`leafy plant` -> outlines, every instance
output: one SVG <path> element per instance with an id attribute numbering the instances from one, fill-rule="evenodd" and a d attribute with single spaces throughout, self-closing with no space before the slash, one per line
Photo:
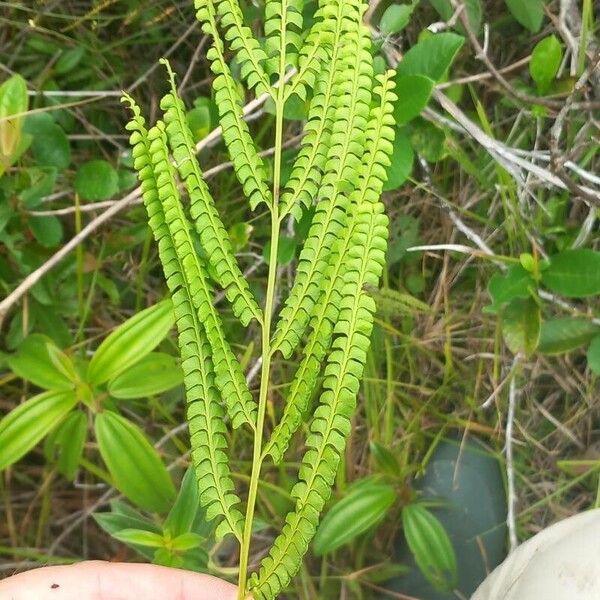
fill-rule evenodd
<path id="1" fill-rule="evenodd" d="M 264 47 L 242 23 L 241 9 L 234 0 L 199 1 L 195 4 L 204 30 L 214 40 L 208 54 L 215 77 L 213 84 L 224 140 L 250 208 L 267 210 L 271 221 L 268 282 L 262 309 L 258 304 L 239 267 L 226 232 L 195 155 L 192 136 L 170 67 L 171 91 L 162 99 L 163 119 L 148 129 L 133 99 L 126 97 L 135 114 L 129 126 L 136 167 L 139 171 L 145 204 L 174 305 L 187 395 L 192 450 L 202 503 L 209 519 L 219 518 L 217 536 L 233 535 L 240 544 L 239 597 L 276 598 L 299 569 L 332 486 L 351 423 L 373 323 L 375 304 L 367 289 L 378 285 L 386 251 L 387 223 L 379 197 L 385 181 L 394 134 L 392 72 L 374 76 L 369 31 L 361 22 L 366 5 L 359 1 L 323 1 L 309 30 L 303 34 L 300 4 L 267 3 Z M 320 384 L 322 391 L 308 424 L 307 447 L 292 494 L 295 506 L 256 573 L 248 581 L 247 574 L 255 507 L 262 466 L 268 456 L 280 462 L 292 437 L 308 416 L 312 396 Z M 242 98 L 226 59 L 219 20 L 249 92 L 268 95 L 274 104 L 275 130 L 272 183 L 242 114 Z M 261 329 L 261 381 L 257 400 L 250 394 L 240 364 L 226 338 L 222 318 L 213 305 L 215 284 L 223 288 L 235 315 L 244 326 L 254 321 Z M 315 211 L 298 263 L 296 279 L 275 322 L 281 225 L 284 219 L 298 218 L 313 205 Z M 244 517 L 230 472 L 225 414 L 234 428 L 245 427 L 253 434 L 253 462 Z M 272 432 L 266 431 L 265 416 L 271 388 L 272 365 L 278 352 L 287 358 L 300 351 L 303 357 L 287 394 L 284 410 Z M 283 111 L 294 96 L 309 101 L 304 140 L 286 182 L 282 178 Z M 177 181 L 181 181 L 189 199 L 189 217 L 182 200 Z M 196 251 L 196 233 L 203 253 Z"/>
<path id="2" fill-rule="evenodd" d="M 7 361 L 15 374 L 46 391 L 23 402 L 0 421 L 0 471 L 20 459 L 47 436 L 44 449 L 46 457 L 66 477 L 73 479 L 82 460 L 88 431 L 88 412 L 92 414 L 95 435 L 99 451 L 109 472 L 109 480 L 118 489 L 141 508 L 152 511 L 168 511 L 175 494 L 172 481 L 160 457 L 139 427 L 118 413 L 118 401 L 124 399 L 147 398 L 181 384 L 182 376 L 181 369 L 170 355 L 151 351 L 161 342 L 173 325 L 172 304 L 167 300 L 137 314 L 112 332 L 100 345 L 89 361 L 77 355 L 69 356 L 43 335 L 35 334 L 28 337 Z"/>

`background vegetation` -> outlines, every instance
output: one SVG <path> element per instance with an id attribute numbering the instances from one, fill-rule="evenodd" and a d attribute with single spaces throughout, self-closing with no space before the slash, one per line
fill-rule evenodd
<path id="1" fill-rule="evenodd" d="M 600 257 L 598 246 L 600 71 L 593 1 L 414 0 L 412 4 L 374 3 L 367 16 L 377 43 L 376 65 L 398 65 L 398 128 L 385 202 L 392 222 L 387 271 L 378 298 L 378 318 L 354 431 L 331 505 L 333 509 L 290 598 L 375 597 L 401 569 L 392 552 L 395 540 L 420 516 L 414 485 L 442 437 L 478 437 L 501 459 L 508 499 L 509 545 L 526 538 L 554 520 L 596 505 L 599 487 L 597 376 L 600 372 Z M 176 346 L 164 308 L 165 286 L 138 193 L 124 126 L 128 116 L 118 100 L 125 89 L 153 116 L 168 83 L 157 59 L 168 56 L 177 74 L 204 167 L 235 248 L 258 295 L 264 290 L 267 219 L 248 211 L 218 136 L 204 37 L 188 0 L 104 0 L 100 2 L 0 2 L 0 144 L 0 269 L 2 338 L 0 416 L 48 389 L 55 412 L 31 412 L 30 426 L 16 432 L 7 418 L 0 425 L 0 577 L 31 566 L 89 558 L 150 560 L 228 575 L 237 558 L 226 545 L 215 545 L 212 531 L 195 508 L 195 487 L 184 476 L 189 458 Z M 261 487 L 255 557 L 260 558 L 289 507 L 290 476 L 295 468 L 293 448 L 283 469 L 272 468 Z M 231 318 L 229 335 L 254 387 L 259 366 L 250 359 L 259 342 L 255 332 L 238 331 Z M 287 230 L 279 257 L 282 271 L 291 274 L 311 213 Z M 268 157 L 273 121 L 268 104 L 250 107 L 253 135 Z M 236 480 L 248 481 L 251 451 L 242 431 L 231 440 Z M 293 105 L 286 119 L 286 155 L 293 158 L 306 107 Z M 141 336 L 129 320 L 115 360 L 100 343 L 135 314 L 144 319 Z M 366 519 L 351 539 L 340 525 L 358 505 Z M 433 581 L 452 571 L 452 562 L 417 563 Z M 244 16 L 258 27 L 264 3 L 247 3 Z M 123 421 L 92 417 L 106 406 L 118 408 Z M 79 381 L 81 364 L 95 363 L 94 381 Z M 280 361 L 281 380 L 288 380 L 294 365 Z M 57 430 L 50 427 L 52 414 L 66 416 Z M 272 389 L 271 410 L 278 411 L 279 389 Z M 63 396 L 75 380 L 77 402 Z M 122 460 L 134 448 L 136 469 Z"/>

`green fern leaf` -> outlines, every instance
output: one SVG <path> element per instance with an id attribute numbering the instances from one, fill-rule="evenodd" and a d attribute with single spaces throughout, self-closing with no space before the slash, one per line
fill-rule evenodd
<path id="1" fill-rule="evenodd" d="M 256 418 L 256 405 L 248 389 L 240 367 L 224 335 L 220 318 L 213 305 L 213 298 L 208 281 L 208 275 L 193 247 L 193 243 L 190 233 L 190 225 L 184 213 L 175 182 L 174 169 L 168 158 L 167 140 L 164 124 L 160 122 L 148 132 L 153 169 L 156 174 L 159 198 L 163 206 L 166 222 L 173 238 L 175 249 L 189 277 L 189 286 L 199 320 L 203 325 L 212 350 L 216 384 L 227 404 L 234 428 L 238 427 L 243 423 L 247 423 L 254 427 Z"/>
<path id="2" fill-rule="evenodd" d="M 243 16 L 239 4 L 234 0 L 217 0 L 216 9 L 221 19 L 221 25 L 225 31 L 225 38 L 229 43 L 230 48 L 235 52 L 242 76 L 251 89 L 256 89 L 257 94 L 267 93 L 272 95 L 272 90 L 269 79 L 263 65 L 267 58 L 259 43 L 254 37 L 250 29 L 243 24 Z M 215 4 L 214 0 L 195 0 L 195 5 L 197 12 L 197 18 L 204 24 L 203 28 L 204 32 L 212 36 L 214 40 L 220 39 L 217 31 Z"/>
<path id="3" fill-rule="evenodd" d="M 303 20 L 302 16 L 303 2 L 299 0 L 267 0 L 265 4 L 265 18 L 264 29 L 266 37 L 265 44 L 269 58 L 266 64 L 268 73 L 283 76 L 287 68 L 297 67 L 298 51 L 302 43 L 301 33 Z"/>
<path id="4" fill-rule="evenodd" d="M 174 75 L 167 62 L 163 61 L 168 67 L 172 89 L 161 101 L 169 144 L 180 176 L 185 183 L 190 200 L 190 211 L 208 260 L 216 275 L 218 283 L 225 289 L 227 298 L 231 302 L 234 313 L 246 326 L 253 317 L 261 323 L 262 314 L 235 259 L 228 235 L 218 213 L 213 199 L 204 180 L 196 157 L 192 135 L 185 118 L 185 108 L 175 89 Z"/>
<path id="5" fill-rule="evenodd" d="M 227 443 L 224 413 L 215 384 L 209 345 L 197 315 L 186 281 L 186 271 L 175 250 L 174 243 L 166 223 L 153 170 L 151 166 L 150 145 L 144 120 L 137 105 L 129 96 L 124 96 L 133 111 L 133 118 L 127 127 L 131 132 L 131 144 L 133 148 L 134 165 L 140 176 L 144 201 L 153 233 L 159 247 L 159 255 L 164 267 L 167 283 L 171 293 L 176 317 L 187 401 L 187 409 L 193 457 L 200 489 L 200 500 L 209 520 L 221 515 L 223 519 L 218 528 L 219 535 L 230 533 L 241 539 L 242 514 L 236 507 L 241 502 L 234 490 L 226 455 Z"/>
<path id="6" fill-rule="evenodd" d="M 375 309 L 374 301 L 363 289 L 363 285 L 377 285 L 384 263 L 387 232 L 387 218 L 383 213 L 383 205 L 364 202 L 358 209 L 357 224 L 348 263 L 348 276 L 342 292 L 339 318 L 334 330 L 335 340 L 325 370 L 324 390 L 310 427 L 310 434 L 306 442 L 307 450 L 299 471 L 299 480 L 291 494 L 296 499 L 295 511 L 288 514 L 282 532 L 275 541 L 269 554 L 263 561 L 259 571 L 251 580 L 252 593 L 257 600 L 269 600 L 276 597 L 289 583 L 301 564 L 301 558 L 308 549 L 308 545 L 316 530 L 320 514 L 330 494 L 346 439 L 351 431 L 351 421 L 366 357 Z"/>
<path id="7" fill-rule="evenodd" d="M 345 257 L 350 253 L 356 222 L 351 218 L 345 235 L 332 250 L 328 267 L 324 279 L 325 285 L 316 306 L 315 313 L 311 320 L 311 333 L 304 350 L 304 357 L 296 373 L 286 400 L 285 410 L 269 441 L 265 447 L 264 454 L 270 454 L 275 462 L 280 462 L 292 436 L 301 424 L 320 373 L 320 365 L 330 347 L 333 329 L 338 317 L 341 297 L 341 289 L 346 276 Z M 393 85 L 389 73 L 378 77 L 379 85 L 373 90 L 380 98 L 380 105 L 372 109 L 366 132 L 368 143 L 361 170 L 364 175 L 360 186 L 355 194 L 351 195 L 352 206 L 365 202 L 376 202 L 381 194 L 386 176 L 385 167 L 389 165 L 394 135 L 392 111 L 396 96 L 392 93 Z"/>
<path id="8" fill-rule="evenodd" d="M 320 292 L 320 286 L 327 264 L 328 252 L 346 226 L 346 214 L 349 201 L 345 191 L 352 190 L 358 176 L 365 145 L 365 131 L 369 114 L 373 73 L 369 33 L 365 26 L 355 22 L 355 35 L 347 34 L 349 38 L 354 37 L 356 44 L 347 43 L 341 50 L 344 67 L 336 73 L 337 84 L 345 93 L 335 113 L 328 154 L 319 202 L 303 249 L 300 255 L 295 282 L 282 310 L 272 346 L 288 358 L 297 346 L 305 330 Z"/>
<path id="9" fill-rule="evenodd" d="M 317 33 L 308 37 L 307 46 L 311 40 L 318 44 L 320 34 L 328 34 L 331 39 L 331 53 L 328 61 L 324 62 L 319 73 L 307 68 L 306 75 L 301 70 L 289 85 L 289 94 L 302 92 L 301 98 L 305 92 L 304 79 L 314 74 L 314 80 L 307 80 L 306 84 L 315 89 L 310 105 L 301 148 L 282 195 L 282 216 L 292 213 L 295 218 L 299 220 L 301 213 L 301 206 L 308 207 L 317 194 L 327 159 L 327 155 L 337 100 L 342 91 L 337 74 L 341 61 L 341 48 L 343 43 L 344 25 L 344 3 L 335 1 L 336 10 L 328 4 L 322 9 L 323 21 L 316 23 Z M 311 62 L 307 60 L 307 65 L 312 66 Z"/>
<path id="10" fill-rule="evenodd" d="M 205 20 L 206 31 L 213 36 L 213 44 L 207 54 L 216 77 L 213 83 L 215 102 L 219 112 L 223 138 L 225 142 L 237 176 L 253 211 L 262 201 L 271 207 L 273 201 L 263 161 L 257 151 L 243 116 L 243 101 L 237 85 L 225 60 L 223 44 L 216 27 L 216 18 L 212 1 L 197 3 L 202 5 L 198 12 L 199 18 Z"/>

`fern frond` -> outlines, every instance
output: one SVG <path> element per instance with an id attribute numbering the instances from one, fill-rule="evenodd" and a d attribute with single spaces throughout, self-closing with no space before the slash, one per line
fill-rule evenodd
<path id="1" fill-rule="evenodd" d="M 148 215 L 151 229 L 158 244 L 160 258 L 163 265 L 168 287 L 171 292 L 179 335 L 179 341 L 186 392 L 188 417 L 193 458 L 200 490 L 200 502 L 207 512 L 207 520 L 219 516 L 223 519 L 218 528 L 219 535 L 231 533 L 241 540 L 243 515 L 236 507 L 240 504 L 240 499 L 235 493 L 226 455 L 227 447 L 225 416 L 214 381 L 214 372 L 210 354 L 210 347 L 196 313 L 186 280 L 186 271 L 175 250 L 174 243 L 165 221 L 165 216 L 159 197 L 156 178 L 151 167 L 150 144 L 144 120 L 138 107 L 130 96 L 124 96 L 133 111 L 133 117 L 126 128 L 132 132 L 130 140 L 133 148 L 134 166 L 138 170 L 141 182 L 143 199 Z"/>
<path id="2" fill-rule="evenodd" d="M 265 4 L 265 19 L 264 28 L 266 39 L 266 47 L 269 58 L 267 62 L 267 71 L 271 74 L 276 74 L 282 77 L 286 69 L 296 67 L 298 58 L 298 51 L 302 43 L 301 33 L 303 20 L 302 16 L 303 0 L 267 0 Z"/>
<path id="3" fill-rule="evenodd" d="M 324 280 L 325 284 L 310 324 L 312 330 L 303 352 L 304 356 L 298 368 L 288 394 L 283 415 L 272 433 L 269 441 L 265 447 L 264 454 L 270 454 L 275 462 L 281 461 L 291 438 L 301 423 L 320 373 L 320 365 L 330 347 L 334 325 L 338 319 L 342 288 L 346 275 L 345 258 L 351 250 L 356 222 L 351 216 L 344 236 L 332 250 Z M 360 171 L 362 175 L 359 188 L 350 196 L 351 202 L 350 213 L 363 202 L 373 203 L 378 201 L 387 175 L 385 167 L 389 165 L 389 157 L 392 151 L 394 134 L 392 113 L 395 97 L 390 73 L 377 77 L 378 83 L 373 92 L 380 97 L 380 104 L 372 109 L 366 131 L 367 148 Z"/>
<path id="4" fill-rule="evenodd" d="M 355 23 L 355 44 L 348 43 L 341 49 L 343 62 L 347 67 L 336 72 L 337 84 L 345 93 L 335 113 L 327 161 L 320 194 L 322 198 L 319 202 L 305 243 L 300 255 L 295 282 L 280 314 L 280 319 L 274 336 L 273 347 L 281 351 L 285 357 L 289 357 L 299 342 L 305 330 L 320 292 L 320 285 L 326 268 L 329 251 L 345 227 L 348 201 L 345 191 L 352 188 L 358 178 L 365 144 L 365 131 L 369 115 L 373 71 L 368 30 L 361 24 Z"/>
<path id="5" fill-rule="evenodd" d="M 208 280 L 208 275 L 193 247 L 193 243 L 190 233 L 191 227 L 183 210 L 175 180 L 174 169 L 168 158 L 167 138 L 164 124 L 160 122 L 148 132 L 152 163 L 157 179 L 158 193 L 176 251 L 188 275 L 188 285 L 200 321 L 203 325 L 212 350 L 216 384 L 227 405 L 233 427 L 237 428 L 243 423 L 247 423 L 254 427 L 256 419 L 256 405 L 249 391 L 239 363 L 236 359 L 225 337 L 220 318 L 213 305 L 213 297 Z"/>
<path id="6" fill-rule="evenodd" d="M 265 166 L 255 147 L 247 124 L 243 117 L 243 99 L 224 57 L 223 43 L 219 35 L 216 24 L 216 17 L 212 0 L 197 2 L 199 20 L 204 20 L 204 30 L 213 36 L 213 44 L 207 53 L 207 57 L 211 62 L 211 68 L 216 77 L 213 83 L 216 104 L 219 113 L 223 137 L 233 164 L 236 175 L 253 210 L 262 202 L 272 206 L 272 193 L 269 187 Z"/>
<path id="7" fill-rule="evenodd" d="M 237 0 L 205 0 L 195 0 L 195 5 L 197 17 L 203 24 L 203 31 L 212 36 L 215 41 L 220 39 L 216 24 L 216 10 L 221 18 L 220 24 L 224 30 L 225 39 L 229 42 L 229 46 L 236 54 L 236 58 L 240 68 L 241 75 L 247 83 L 250 89 L 255 89 L 258 95 L 265 93 L 272 95 L 272 88 L 264 66 L 267 57 L 260 44 L 253 35 L 249 27 L 244 25 L 242 12 Z"/>
<path id="8" fill-rule="evenodd" d="M 323 20 L 317 24 L 319 33 L 327 33 L 331 39 L 331 54 L 328 61 L 323 64 L 312 85 L 314 92 L 309 108 L 308 116 L 301 147 L 282 195 L 282 219 L 291 212 L 297 220 L 301 217 L 301 205 L 308 207 L 316 197 L 327 159 L 327 155 L 337 99 L 343 93 L 337 74 L 341 61 L 341 47 L 344 43 L 345 23 L 344 13 L 352 13 L 352 6 L 350 2 L 346 5 L 338 0 L 334 0 L 331 4 L 326 4 L 321 10 Z M 296 91 L 295 84 L 301 85 L 306 76 L 300 71 L 290 84 L 289 93 Z M 308 71 L 306 75 L 312 75 L 313 71 Z"/>
<path id="9" fill-rule="evenodd" d="M 332 41 L 327 29 L 322 21 L 318 21 L 313 26 L 307 36 L 307 38 L 298 55 L 298 71 L 286 86 L 284 100 L 286 101 L 294 94 L 304 101 L 307 97 L 307 89 L 314 89 L 318 75 L 326 62 L 330 53 Z"/>
<path id="10" fill-rule="evenodd" d="M 377 285 L 384 263 L 387 234 L 387 218 L 383 213 L 383 204 L 366 202 L 357 207 L 357 222 L 348 259 L 348 270 L 343 288 L 339 315 L 334 331 L 333 349 L 328 359 L 325 371 L 324 390 L 310 427 L 310 434 L 306 442 L 307 450 L 299 471 L 299 481 L 291 492 L 296 501 L 295 511 L 288 514 L 282 532 L 276 539 L 269 554 L 262 562 L 258 573 L 252 576 L 251 587 L 255 600 L 268 600 L 274 598 L 286 587 L 297 570 L 315 532 L 321 512 L 330 494 L 346 439 L 351 431 L 351 422 L 367 352 L 375 308 L 374 301 L 362 288 L 366 285 Z"/>
<path id="11" fill-rule="evenodd" d="M 175 86 L 174 75 L 167 61 L 163 61 L 166 65 L 169 73 L 172 90 L 161 101 L 169 144 L 180 176 L 184 182 L 190 199 L 190 212 L 193 219 L 208 261 L 216 275 L 217 282 L 225 289 L 226 296 L 232 305 L 234 314 L 239 318 L 243 325 L 247 325 L 253 317 L 261 323 L 262 313 L 238 265 L 227 233 L 216 208 L 215 203 L 205 182 L 195 154 L 194 142 L 185 115 L 185 108 L 182 101 L 177 94 Z"/>

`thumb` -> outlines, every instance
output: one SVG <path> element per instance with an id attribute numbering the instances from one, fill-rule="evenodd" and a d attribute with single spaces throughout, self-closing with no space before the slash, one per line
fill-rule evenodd
<path id="1" fill-rule="evenodd" d="M 111 563 L 99 561 L 90 561 L 66 566 L 57 566 L 41 568 L 17 575 L 0 582 L 0 600 L 235 600 L 237 596 L 237 587 L 214 577 L 182 570 L 145 564 L 125 563 Z"/>

